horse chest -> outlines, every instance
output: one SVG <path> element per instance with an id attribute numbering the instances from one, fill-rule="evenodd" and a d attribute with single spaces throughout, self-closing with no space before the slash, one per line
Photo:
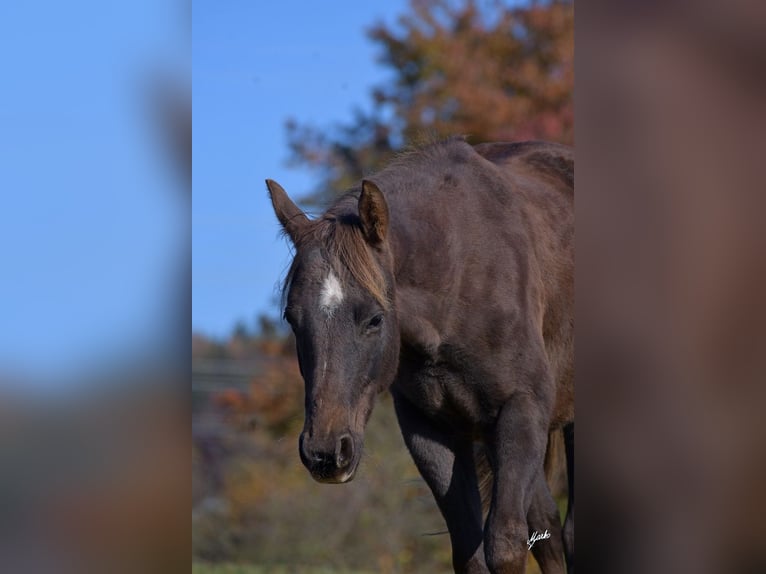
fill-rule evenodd
<path id="1" fill-rule="evenodd" d="M 431 418 L 437 419 L 452 425 L 477 427 L 489 424 L 496 417 L 496 410 L 489 404 L 481 386 L 470 371 L 443 364 L 414 361 L 402 361 L 395 386 L 397 391 L 401 393 L 422 412 Z"/>

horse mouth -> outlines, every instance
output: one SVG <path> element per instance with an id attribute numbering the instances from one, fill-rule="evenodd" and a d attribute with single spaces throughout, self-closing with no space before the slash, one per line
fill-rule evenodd
<path id="1" fill-rule="evenodd" d="M 311 475 L 314 480 L 320 483 L 327 484 L 343 484 L 352 481 L 356 474 L 357 466 L 356 464 L 351 468 L 345 469 L 342 473 L 335 475 L 330 475 L 323 473 L 317 473 L 311 472 Z"/>
<path id="2" fill-rule="evenodd" d="M 338 437 L 333 436 L 313 444 L 304 431 L 299 438 L 299 452 L 301 460 L 313 479 L 319 483 L 340 484 L 348 482 L 354 478 L 362 456 L 361 441 L 357 440 L 347 431 Z"/>

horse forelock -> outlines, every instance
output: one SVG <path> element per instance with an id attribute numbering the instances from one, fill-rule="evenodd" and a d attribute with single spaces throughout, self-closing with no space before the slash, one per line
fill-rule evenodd
<path id="1" fill-rule="evenodd" d="M 350 276 L 385 309 L 390 309 L 390 299 L 388 295 L 384 274 L 364 236 L 358 216 L 347 214 L 338 215 L 329 211 L 319 218 L 310 222 L 299 236 L 294 239 L 297 251 L 317 246 L 321 249 L 333 271 L 341 283 L 346 283 Z M 298 258 L 295 257 L 282 286 L 282 305 L 285 306 L 289 289 L 295 274 Z"/>

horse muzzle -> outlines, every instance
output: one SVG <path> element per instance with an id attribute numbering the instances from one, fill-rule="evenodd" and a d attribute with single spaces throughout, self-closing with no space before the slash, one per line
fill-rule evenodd
<path id="1" fill-rule="evenodd" d="M 304 432 L 299 438 L 299 450 L 301 461 L 316 481 L 323 483 L 345 483 L 353 479 L 358 465 L 361 449 L 356 446 L 356 441 L 350 433 L 345 433 L 337 437 L 327 437 L 321 441 L 311 437 Z"/>

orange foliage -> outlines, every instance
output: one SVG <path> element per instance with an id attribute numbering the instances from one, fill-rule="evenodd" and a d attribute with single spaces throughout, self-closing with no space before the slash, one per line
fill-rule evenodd
<path id="1" fill-rule="evenodd" d="M 481 4 L 475 0 L 411 0 L 410 10 L 399 18 L 396 25 L 378 24 L 369 31 L 369 37 L 381 47 L 380 62 L 392 71 L 393 79 L 374 89 L 371 113 L 356 112 L 352 122 L 335 130 L 319 129 L 289 121 L 287 127 L 293 162 L 316 168 L 325 174 L 323 186 L 312 200 L 324 201 L 325 197 L 346 189 L 365 175 L 382 167 L 405 145 L 452 135 L 467 135 L 471 144 L 489 141 L 548 140 L 572 145 L 574 137 L 574 7 L 571 1 L 536 2 L 524 5 L 507 6 L 500 2 Z"/>

